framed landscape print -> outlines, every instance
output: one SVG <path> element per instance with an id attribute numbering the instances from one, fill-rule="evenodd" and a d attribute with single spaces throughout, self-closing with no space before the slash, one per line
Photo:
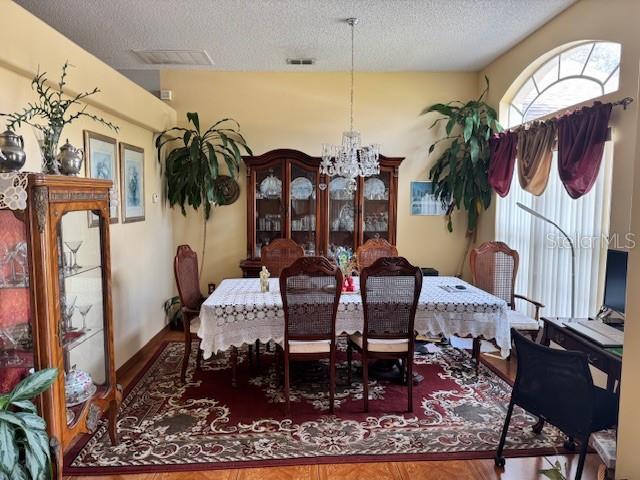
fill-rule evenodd
<path id="1" fill-rule="evenodd" d="M 141 221 L 145 220 L 144 174 L 144 149 L 123 143 L 119 143 L 120 163 L 120 168 L 122 183 L 122 213 L 123 223 L 127 223 Z"/>
<path id="2" fill-rule="evenodd" d="M 410 185 L 410 196 L 411 194 L 410 203 L 411 215 L 419 215 L 438 216 L 445 215 L 446 211 L 442 204 L 433 194 L 433 182 L 427 181 L 412 181 Z"/>
<path id="3" fill-rule="evenodd" d="M 86 177 L 90 178 L 111 180 L 113 183 L 111 194 L 110 211 L 110 223 L 117 223 L 119 219 L 118 215 L 119 191 L 119 184 L 117 154 L 117 144 L 116 139 L 86 130 L 84 132 L 84 143 L 86 163 Z M 98 218 L 94 213 L 89 213 L 89 226 L 98 226 Z"/>

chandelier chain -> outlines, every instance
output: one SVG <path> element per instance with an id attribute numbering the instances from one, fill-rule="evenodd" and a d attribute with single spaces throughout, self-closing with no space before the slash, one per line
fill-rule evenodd
<path id="1" fill-rule="evenodd" d="M 350 21 L 351 29 L 351 74 L 350 83 L 351 81 L 350 90 L 350 131 L 353 131 L 354 117 L 353 113 L 354 107 L 354 38 L 355 20 Z"/>

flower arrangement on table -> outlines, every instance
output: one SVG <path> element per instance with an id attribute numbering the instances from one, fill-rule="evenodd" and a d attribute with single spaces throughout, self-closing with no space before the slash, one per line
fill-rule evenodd
<path id="1" fill-rule="evenodd" d="M 336 261 L 344 276 L 344 282 L 342 290 L 346 292 L 355 292 L 355 287 L 353 278 L 353 274 L 357 267 L 357 262 L 352 250 L 345 247 L 338 247 L 336 250 L 335 257 Z"/>

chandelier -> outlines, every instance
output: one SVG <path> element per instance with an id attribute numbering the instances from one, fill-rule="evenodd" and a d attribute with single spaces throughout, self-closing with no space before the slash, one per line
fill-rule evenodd
<path id="1" fill-rule="evenodd" d="M 379 158 L 379 145 L 361 145 L 360 132 L 353 130 L 354 79 L 354 28 L 358 22 L 358 18 L 350 18 L 345 21 L 351 26 L 351 75 L 350 98 L 350 130 L 343 133 L 342 145 L 322 144 L 322 160 L 320 164 L 320 173 L 331 177 L 338 176 L 348 179 L 347 190 L 350 194 L 356 190 L 358 177 L 366 177 L 376 175 L 380 173 Z"/>

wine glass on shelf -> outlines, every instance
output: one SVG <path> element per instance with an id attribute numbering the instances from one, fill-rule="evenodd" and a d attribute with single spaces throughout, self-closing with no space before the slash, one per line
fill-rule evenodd
<path id="1" fill-rule="evenodd" d="M 75 295 L 71 301 L 66 297 L 62 297 L 61 306 L 63 319 L 64 329 L 66 331 L 72 331 L 76 329 L 72 324 L 72 319 L 74 311 L 76 308 L 76 304 L 77 298 Z"/>
<path id="2" fill-rule="evenodd" d="M 64 241 L 65 244 L 73 254 L 73 262 L 71 268 L 73 270 L 77 270 L 81 268 L 81 267 L 77 262 L 77 254 L 79 249 L 82 245 L 84 241 Z"/>
<path id="3" fill-rule="evenodd" d="M 81 314 L 82 318 L 82 331 L 86 332 L 90 330 L 86 326 L 86 317 L 92 307 L 92 304 L 84 304 L 82 305 L 78 305 L 77 308 L 78 312 Z"/>
<path id="4" fill-rule="evenodd" d="M 20 358 L 17 352 L 18 348 L 18 342 L 16 338 L 11 333 L 8 328 L 0 328 L 0 338 L 3 342 L 3 363 L 7 366 L 14 366 L 20 364 Z M 13 353 L 13 355 L 9 354 L 10 349 Z"/>

